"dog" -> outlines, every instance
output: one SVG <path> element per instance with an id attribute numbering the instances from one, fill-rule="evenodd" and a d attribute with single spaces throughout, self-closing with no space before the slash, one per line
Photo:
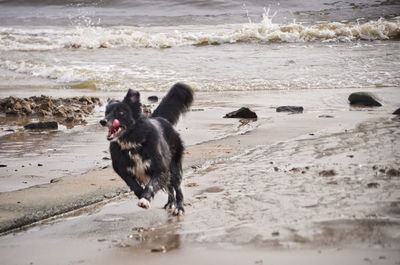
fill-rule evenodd
<path id="1" fill-rule="evenodd" d="M 194 99 L 194 92 L 188 85 L 181 83 L 175 83 L 151 115 L 147 118 L 142 112 L 139 92 L 129 89 L 123 101 L 112 100 L 106 105 L 105 118 L 100 121 L 101 126 L 108 127 L 107 139 L 110 143 L 110 152 L 114 171 L 120 176 L 139 199 L 138 206 L 146 209 L 150 208 L 150 202 L 160 189 L 168 192 L 168 200 L 164 207 L 166 209 L 174 209 L 173 214 L 180 215 L 184 214 L 183 195 L 181 187 L 182 177 L 182 162 L 184 151 L 184 146 L 179 134 L 174 128 L 181 115 L 188 111 Z"/>

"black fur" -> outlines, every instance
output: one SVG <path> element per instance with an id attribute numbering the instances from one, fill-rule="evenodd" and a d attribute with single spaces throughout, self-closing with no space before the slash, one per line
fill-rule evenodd
<path id="1" fill-rule="evenodd" d="M 193 101 L 193 93 L 192 89 L 188 86 L 181 83 L 176 83 L 170 90 L 161 102 L 158 108 L 153 112 L 152 117 L 161 117 L 167 120 L 174 125 L 178 122 L 181 112 L 186 112 L 188 108 L 189 108 Z"/>
<path id="2" fill-rule="evenodd" d="M 183 196 L 181 188 L 182 174 L 182 162 L 184 147 L 181 138 L 173 126 L 178 121 L 180 116 L 187 111 L 193 101 L 193 90 L 188 86 L 178 82 L 170 90 L 149 119 L 142 114 L 139 92 L 130 89 L 122 102 L 110 101 L 106 108 L 105 119 L 100 121 L 101 125 L 109 127 L 110 150 L 113 168 L 126 183 L 139 199 L 139 206 L 146 208 L 156 192 L 162 189 L 168 192 L 168 201 L 164 208 L 176 207 L 174 214 L 180 214 L 184 213 L 183 202 Z"/>

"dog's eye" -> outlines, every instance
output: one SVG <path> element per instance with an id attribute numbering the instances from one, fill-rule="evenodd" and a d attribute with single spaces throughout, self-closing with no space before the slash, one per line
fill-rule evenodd
<path id="1" fill-rule="evenodd" d="M 125 113 L 121 111 L 121 112 L 118 113 L 123 116 L 124 114 Z"/>

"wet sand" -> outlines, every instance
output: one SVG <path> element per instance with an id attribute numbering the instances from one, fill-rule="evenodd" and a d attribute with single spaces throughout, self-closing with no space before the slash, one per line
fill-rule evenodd
<path id="1" fill-rule="evenodd" d="M 71 210 L 90 205 L 10 234 L 0 237 L 0 255 L 7 264 L 122 264 L 133 261 L 148 264 L 172 264 L 177 262 L 195 264 L 226 262 L 242 264 L 310 264 L 398 264 L 400 260 L 400 177 L 390 173 L 390 169 L 400 170 L 399 149 L 400 123 L 391 113 L 399 107 L 400 95 L 397 88 L 371 89 L 385 105 L 381 108 L 371 109 L 349 108 L 346 98 L 352 90 L 315 90 L 252 92 L 225 92 L 211 96 L 199 92 L 194 109 L 204 109 L 189 113 L 178 126 L 184 141 L 189 142 L 185 159 L 184 193 L 186 198 L 186 215 L 178 219 L 160 208 L 166 200 L 166 194 L 158 194 L 150 210 L 138 209 L 134 196 L 124 193 L 124 185 L 109 168 L 74 176 L 65 176 L 58 182 L 0 194 L 1 227 L 36 216 L 37 220 Z M 257 122 L 241 126 L 237 120 L 221 120 L 224 113 L 247 105 L 260 116 Z M 303 105 L 306 111 L 301 114 L 276 113 L 274 108 L 280 105 Z M 222 138 L 195 144 L 199 135 L 205 139 Z M 330 115 L 334 118 L 324 118 L 319 115 Z M 96 136 L 103 137 L 100 131 Z"/>

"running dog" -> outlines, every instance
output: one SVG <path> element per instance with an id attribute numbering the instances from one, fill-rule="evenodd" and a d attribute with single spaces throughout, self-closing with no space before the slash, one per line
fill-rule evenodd
<path id="1" fill-rule="evenodd" d="M 150 117 L 145 117 L 142 112 L 139 92 L 129 89 L 125 97 L 122 101 L 111 100 L 106 107 L 105 118 L 101 120 L 100 124 L 109 130 L 107 138 L 110 143 L 110 152 L 112 160 L 113 169 L 126 183 L 139 199 L 138 206 L 146 209 L 150 207 L 150 201 L 160 189 L 168 192 L 168 200 L 164 209 L 174 209 L 173 214 L 180 215 L 184 214 L 183 195 L 181 188 L 182 176 L 182 162 L 184 146 L 179 134 L 173 127 L 178 121 L 180 116 L 185 113 L 192 104 L 194 95 L 193 91 L 187 84 L 176 83 L 169 91 Z"/>

